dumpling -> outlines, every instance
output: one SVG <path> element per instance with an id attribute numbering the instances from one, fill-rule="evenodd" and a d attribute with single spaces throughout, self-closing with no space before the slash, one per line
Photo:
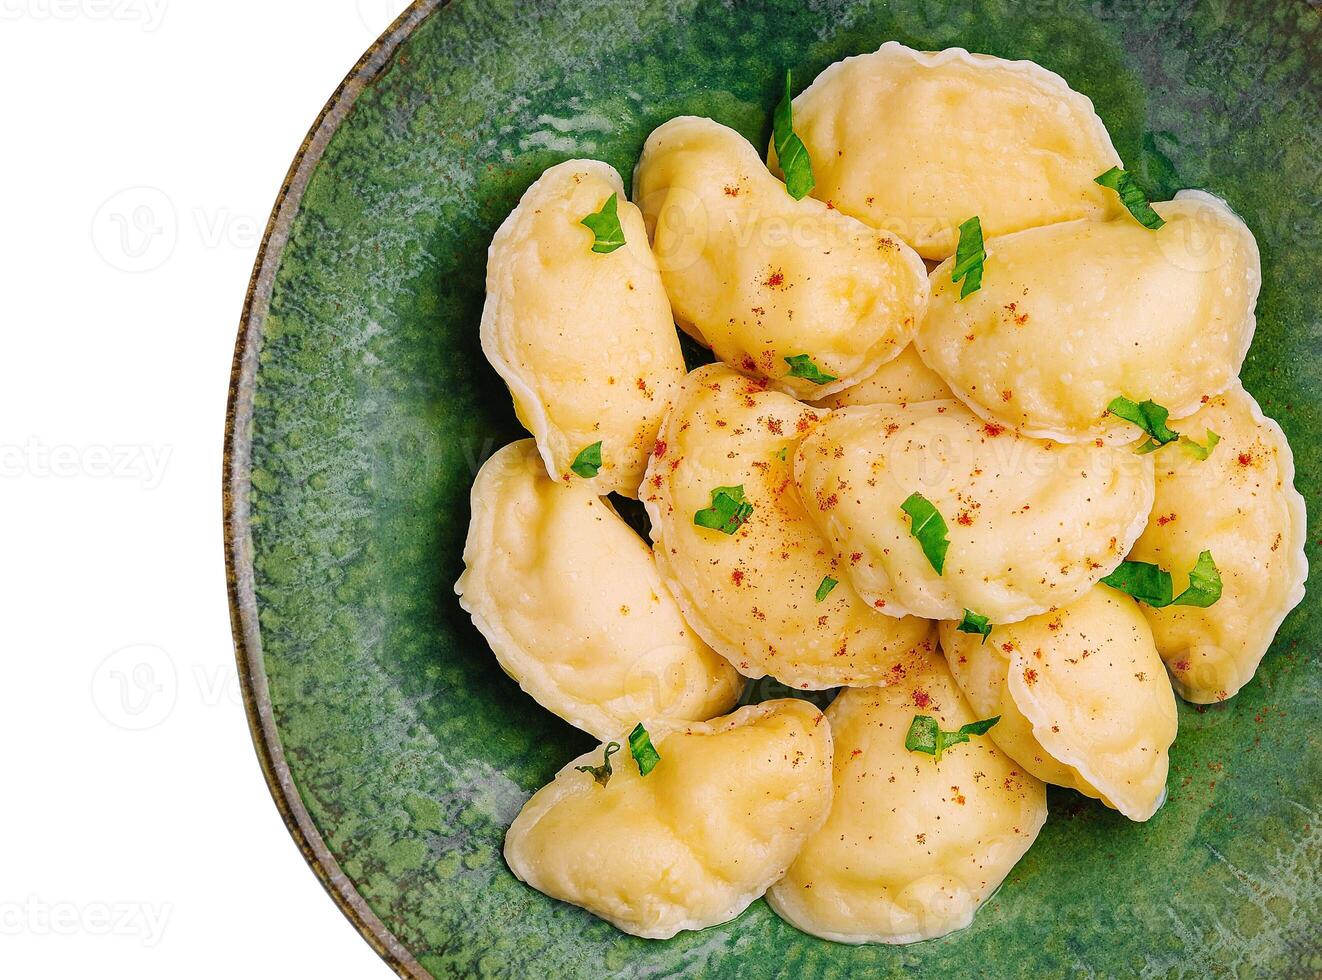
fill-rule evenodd
<path id="1" fill-rule="evenodd" d="M 893 230 L 927 259 L 943 259 L 955 253 L 960 222 L 979 214 L 985 235 L 999 235 L 1071 219 L 1102 216 L 1115 210 L 1114 200 L 1093 179 L 1121 162 L 1089 99 L 1071 89 L 1061 77 L 1029 61 L 1008 61 L 955 48 L 934 52 L 916 51 L 890 40 L 876 52 L 848 58 L 827 68 L 793 102 L 794 129 L 808 150 L 816 183 L 812 194 L 870 225 Z"/>
<path id="2" fill-rule="evenodd" d="M 531 439 L 505 446 L 483 465 L 471 491 L 472 516 L 464 552 L 465 570 L 454 587 L 461 604 L 488 641 L 501 667 L 534 699 L 567 722 L 600 738 L 613 737 L 643 718 L 703 720 L 727 711 L 736 703 L 742 682 L 728 663 L 706 646 L 685 622 L 676 603 L 662 583 L 648 546 L 587 483 L 564 485 L 548 478 Z"/>
<path id="3" fill-rule="evenodd" d="M 1175 701 L 1146 619 L 1133 598 L 1099 584 L 1080 599 L 1061 609 L 1014 624 L 994 627 L 985 643 L 980 635 L 959 632 L 954 621 L 941 624 L 941 642 L 954 675 L 976 714 L 1002 716 L 989 735 L 1003 750 L 1038 778 L 1079 790 L 1139 822 L 1149 819 L 1165 800 L 1169 748 L 1176 735 L 1177 717 Z"/>
<path id="4" fill-rule="evenodd" d="M 600 766 L 604 745 L 572 761 L 527 802 L 507 832 L 504 854 L 516 877 L 551 897 L 580 906 L 633 935 L 657 940 L 732 920 L 783 875 L 808 836 L 820 828 L 831 806 L 832 735 L 819 710 L 804 700 L 784 699 L 748 706 L 715 721 L 684 726 L 648 726 L 660 760 L 645 778 L 625 749 L 613 757 L 613 772 L 604 786 L 576 766 Z"/>
<path id="5" fill-rule="evenodd" d="M 926 270 L 918 255 L 892 235 L 868 227 L 810 198 L 796 202 L 769 172 L 754 148 L 738 133 L 708 119 L 681 116 L 662 125 L 648 139 L 635 173 L 634 196 L 643 212 L 677 322 L 726 363 L 746 373 L 772 380 L 780 389 L 806 399 L 825 396 L 862 380 L 908 344 L 927 304 Z"/>
<path id="6" fill-rule="evenodd" d="M 977 414 L 1035 436 L 1063 441 L 1132 441 L 1140 436 L 1136 427 L 1108 413 L 1108 405 L 1118 396 L 1157 402 L 1176 420 L 1194 413 L 1204 399 L 1234 383 L 1255 330 L 1254 309 L 1261 279 L 1257 245 L 1247 227 L 1223 202 L 1201 192 L 1181 191 L 1174 201 L 1153 205 L 1167 223 L 1154 232 L 1127 215 L 1108 221 L 1079 221 L 1039 228 L 988 240 L 981 289 L 960 300 L 961 287 L 951 282 L 952 260 L 932 271 L 932 302 L 915 342 L 921 356 Z"/>
<path id="7" fill-rule="evenodd" d="M 994 892 L 1035 839 L 1047 816 L 1045 787 L 983 736 L 947 748 L 940 760 L 905 749 L 906 734 L 915 715 L 934 717 L 945 732 L 988 717 L 970 710 L 940 656 L 935 653 L 901 683 L 884 688 L 849 688 L 826 711 L 834 741 L 834 800 L 826 823 L 809 839 L 783 879 L 768 891 L 767 901 L 777 913 L 799 929 L 822 938 L 841 943 L 911 943 L 940 936 L 968 926 L 979 906 Z"/>
<path id="8" fill-rule="evenodd" d="M 848 578 L 865 601 L 889 615 L 915 615 L 933 619 L 960 619 L 966 608 L 997 623 L 1013 622 L 1071 601 L 1117 567 L 1147 521 L 1153 493 L 1152 461 L 1125 448 L 1063 445 L 1024 437 L 996 423 L 984 423 L 956 401 L 934 401 L 904 405 L 862 406 L 838 410 L 816 427 L 800 445 L 794 468 L 799 490 L 812 519 L 831 542 Z M 947 527 L 948 548 L 940 574 L 913 533 L 913 519 L 902 507 L 916 493 L 935 507 Z"/>
<path id="9" fill-rule="evenodd" d="M 534 436 L 549 474 L 565 483 L 584 482 L 600 494 L 615 491 L 634 498 L 660 421 L 685 368 L 669 305 L 638 208 L 626 201 L 624 186 L 613 167 L 593 160 L 572 160 L 547 170 L 529 189 L 495 235 L 489 251 L 486 301 L 480 330 L 483 352 L 511 390 L 517 417 Z M 606 254 L 593 251 L 595 233 L 580 222 L 617 194 L 617 214 L 626 244 Z M 572 468 L 583 452 L 583 463 L 601 462 L 594 477 L 590 466 Z"/>
<path id="10" fill-rule="evenodd" d="M 883 365 L 860 383 L 813 403 L 819 407 L 834 409 L 858 405 L 889 404 L 902 404 L 934 400 L 954 400 L 955 396 L 937 374 L 924 364 L 911 344 L 903 350 L 899 356 Z"/>
<path id="11" fill-rule="evenodd" d="M 1179 431 L 1205 445 L 1209 429 L 1221 438 L 1204 462 L 1173 444 L 1156 453 L 1156 496 L 1151 520 L 1129 557 L 1158 565 L 1175 575 L 1175 594 L 1180 592 L 1201 551 L 1210 551 L 1223 579 L 1222 597 L 1211 607 L 1169 606 L 1161 609 L 1142 607 L 1179 695 L 1190 702 L 1207 703 L 1229 698 L 1251 679 L 1287 613 L 1302 600 L 1308 568 L 1305 555 L 1306 519 L 1304 500 L 1295 488 L 1293 454 L 1278 424 L 1264 415 L 1254 399 L 1237 384 L 1179 424 Z"/>
<path id="12" fill-rule="evenodd" d="M 826 542 L 809 519 L 792 481 L 791 470 L 797 441 L 817 423 L 820 413 L 725 367 L 711 364 L 688 375 L 663 426 L 648 469 L 642 496 L 650 518 L 657 565 L 690 622 L 706 642 L 748 677 L 772 676 L 798 689 L 820 689 L 846 684 L 883 684 L 918 650 L 934 647 L 932 624 L 913 618 L 900 620 L 876 614 L 859 599 Z M 737 488 L 753 510 L 732 535 L 695 524 L 695 515 L 713 507 L 713 494 L 720 488 Z"/>

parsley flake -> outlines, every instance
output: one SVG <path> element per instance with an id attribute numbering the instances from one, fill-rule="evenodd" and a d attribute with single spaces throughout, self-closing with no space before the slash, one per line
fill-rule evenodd
<path id="1" fill-rule="evenodd" d="M 1149 436 L 1149 440 L 1134 450 L 1140 454 L 1148 453 L 1180 438 L 1180 434 L 1166 425 L 1169 414 L 1168 409 L 1150 400 L 1139 403 L 1121 395 L 1110 402 L 1107 409 L 1109 413 L 1137 425 Z"/>
<path id="2" fill-rule="evenodd" d="M 993 629 L 988 617 L 979 615 L 966 608 L 964 612 L 963 618 L 956 628 L 960 632 L 981 635 L 984 644 Z"/>
<path id="3" fill-rule="evenodd" d="M 1144 192 L 1130 173 L 1118 167 L 1114 167 L 1095 178 L 1095 183 L 1117 192 L 1123 205 L 1139 223 L 1154 231 L 1160 228 L 1166 223 L 1153 208 Z"/>
<path id="4" fill-rule="evenodd" d="M 1181 448 L 1200 461 L 1206 461 L 1215 447 L 1220 442 L 1220 436 L 1212 430 L 1208 429 L 1205 436 L 1206 444 L 1202 445 L 1187 436 L 1181 436 L 1179 442 Z"/>
<path id="5" fill-rule="evenodd" d="M 1186 589 L 1177 596 L 1173 596 L 1172 574 L 1154 564 L 1126 560 L 1113 573 L 1101 579 L 1101 583 L 1123 592 L 1153 608 L 1181 605 L 1203 608 L 1210 607 L 1220 599 L 1223 586 L 1220 574 L 1209 551 L 1202 551 L 1189 575 L 1189 583 Z"/>
<path id="6" fill-rule="evenodd" d="M 831 592 L 837 585 L 838 581 L 829 576 L 825 576 L 820 583 L 815 595 L 816 601 L 821 602 L 826 599 Z"/>
<path id="7" fill-rule="evenodd" d="M 651 742 L 650 737 L 643 724 L 639 723 L 628 736 L 628 740 L 630 751 L 639 769 L 640 775 L 645 777 L 654 769 L 659 762 L 661 757 Z"/>
<path id="8" fill-rule="evenodd" d="M 983 736 L 1000 720 L 999 716 L 967 724 L 952 732 L 942 731 L 936 719 L 923 715 L 915 715 L 905 738 L 905 748 L 909 751 L 934 755 L 934 761 L 938 763 L 944 751 L 954 745 L 970 741 L 971 736 Z"/>
<path id="9" fill-rule="evenodd" d="M 590 479 L 597 476 L 602 465 L 602 441 L 598 442 L 586 447 L 579 452 L 570 467 L 573 472 L 584 479 Z"/>
<path id="10" fill-rule="evenodd" d="M 793 129 L 791 90 L 791 72 L 786 70 L 784 95 L 776 107 L 773 117 L 773 143 L 780 169 L 784 175 L 787 192 L 796 200 L 800 200 L 811 192 L 815 184 L 810 158 L 807 149 Z"/>
<path id="11" fill-rule="evenodd" d="M 800 354 L 783 358 L 790 367 L 788 376 L 804 379 L 819 385 L 826 384 L 838 380 L 837 377 L 821 371 L 808 354 Z"/>
<path id="12" fill-rule="evenodd" d="M 576 771 L 589 773 L 602 788 L 606 786 L 613 773 L 610 756 L 621 749 L 620 743 L 612 741 L 605 748 L 603 762 L 600 766 L 583 765 L 574 767 Z"/>
<path id="13" fill-rule="evenodd" d="M 591 250 L 596 253 L 607 254 L 625 245 L 624 234 L 618 216 L 618 193 L 612 193 L 600 210 L 583 218 L 580 223 L 590 229 L 596 236 Z"/>
<path id="14" fill-rule="evenodd" d="M 915 492 L 901 504 L 901 508 L 911 519 L 911 535 L 917 539 L 924 553 L 932 567 L 939 575 L 943 573 L 944 562 L 949 547 L 948 526 L 933 504 L 920 494 Z"/>
<path id="15" fill-rule="evenodd" d="M 980 289 L 982 280 L 984 263 L 987 257 L 984 245 L 979 216 L 973 216 L 959 226 L 959 237 L 952 275 L 952 283 L 959 283 L 963 280 L 960 295 L 960 300 Z"/>
<path id="16" fill-rule="evenodd" d="M 747 520 L 753 512 L 753 505 L 745 500 L 743 485 L 738 486 L 717 488 L 711 492 L 711 507 L 694 513 L 693 523 L 697 526 L 719 531 L 732 536 Z"/>

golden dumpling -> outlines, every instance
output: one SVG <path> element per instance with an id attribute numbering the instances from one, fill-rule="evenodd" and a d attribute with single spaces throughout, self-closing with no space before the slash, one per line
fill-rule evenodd
<path id="1" fill-rule="evenodd" d="M 648 139 L 635 173 L 634 196 L 642 209 L 677 322 L 726 363 L 747 374 L 768 379 L 784 391 L 806 399 L 823 397 L 864 379 L 908 344 L 927 303 L 926 271 L 919 256 L 895 237 L 871 228 L 809 197 L 797 202 L 768 170 L 755 149 L 738 133 L 708 119 L 681 116 L 662 125 Z"/>
<path id="2" fill-rule="evenodd" d="M 641 494 L 650 516 L 657 563 L 663 578 L 699 635 L 747 677 L 770 675 L 796 688 L 818 689 L 847 684 L 884 684 L 917 650 L 933 648 L 933 625 L 915 618 L 897 619 L 875 613 L 858 597 L 829 546 L 808 517 L 791 477 L 795 446 L 817 423 L 821 413 L 721 365 L 694 370 L 686 379 L 662 428 Z M 738 488 L 752 509 L 749 518 L 731 534 L 695 524 L 697 513 L 712 508 L 714 493 L 721 488 Z"/>
<path id="3" fill-rule="evenodd" d="M 795 130 L 809 152 L 816 184 L 812 195 L 871 225 L 893 230 L 927 259 L 943 259 L 955 253 L 959 224 L 976 214 L 986 235 L 1001 235 L 1041 225 L 1115 212 L 1115 201 L 1093 179 L 1121 162 L 1089 99 L 1071 89 L 1061 77 L 1029 61 L 1009 61 L 956 48 L 933 52 L 917 51 L 891 40 L 875 52 L 847 58 L 827 68 L 793 102 Z"/>
<path id="4" fill-rule="evenodd" d="M 505 860 L 518 878 L 547 895 L 580 906 L 633 935 L 657 940 L 732 920 L 784 874 L 806 840 L 824 821 L 831 806 L 832 738 L 820 710 L 806 701 L 786 699 L 746 707 L 710 723 L 647 726 L 661 761 L 644 777 L 626 747 L 613 757 L 613 771 L 605 785 L 575 767 L 602 765 L 604 745 L 572 761 L 526 803 L 506 834 Z"/>
<path id="5" fill-rule="evenodd" d="M 1183 191 L 1173 201 L 1152 205 L 1167 223 L 1154 232 L 1126 214 L 1108 221 L 1079 220 L 988 239 L 981 288 L 961 300 L 961 286 L 951 282 L 953 259 L 932 271 L 932 303 L 915 342 L 922 359 L 979 415 L 1037 437 L 1067 442 L 1089 441 L 1130 442 L 1141 436 L 1137 427 L 1107 412 L 1112 399 L 1153 400 L 1177 419 L 1196 412 L 1204 397 L 1214 395 L 1234 383 L 1255 330 L 1254 309 L 1261 279 L 1257 246 L 1247 226 L 1222 202 L 1204 193 Z"/>
<path id="6" fill-rule="evenodd" d="M 572 160 L 549 169 L 529 189 L 495 235 L 488 256 L 486 303 L 480 328 L 483 352 L 509 387 L 519 419 L 534 436 L 549 474 L 566 483 L 585 482 L 600 494 L 615 491 L 634 498 L 660 421 L 685 368 L 668 302 L 638 208 L 626 201 L 623 184 L 613 167 L 593 160 Z M 605 254 L 594 251 L 594 232 L 580 222 L 601 209 L 614 194 L 625 245 Z M 600 468 L 594 477 L 572 469 L 580 454 L 599 443 Z"/>
<path id="7" fill-rule="evenodd" d="M 647 545 L 587 483 L 563 484 L 549 479 L 531 439 L 502 448 L 481 468 L 472 490 L 472 516 L 464 552 L 465 569 L 456 586 L 461 603 L 490 644 L 502 668 L 532 697 L 559 717 L 601 739 L 612 737 L 642 718 L 704 720 L 729 710 L 737 700 L 742 681 L 730 665 L 705 645 L 683 619 L 675 601 L 664 586 Z"/>
<path id="8" fill-rule="evenodd" d="M 931 756 L 905 750 L 906 735 L 915 715 L 934 717 L 945 732 L 988 717 L 970 709 L 940 656 L 933 654 L 896 684 L 885 688 L 848 688 L 826 710 L 834 742 L 834 800 L 825 825 L 809 838 L 785 877 L 768 891 L 767 900 L 776 912 L 800 930 L 841 943 L 911 943 L 940 936 L 968 926 L 979 906 L 995 891 L 1035 839 L 1047 816 L 1045 787 L 984 736 L 947 748 L 938 763 Z"/>
<path id="9" fill-rule="evenodd" d="M 935 401 L 901 405 L 876 405 L 839 409 L 814 428 L 799 448 L 794 473 L 809 516 L 830 541 L 846 575 L 864 600 L 887 614 L 958 620 L 966 608 L 997 623 L 1013 622 L 1073 600 L 1116 567 L 1147 521 L 1153 493 L 1152 462 L 1126 448 L 1064 445 L 1025 437 L 996 423 L 984 423 L 958 402 Z M 903 507 L 914 493 L 933 504 L 947 526 L 948 550 L 939 573 L 913 533 L 913 520 Z"/>
<path id="10" fill-rule="evenodd" d="M 1129 557 L 1155 564 L 1173 573 L 1175 595 L 1182 591 L 1201 551 L 1210 551 L 1224 583 L 1221 598 L 1211 607 L 1172 606 L 1143 608 L 1178 693 L 1189 702 L 1209 703 L 1233 696 L 1254 674 L 1286 614 L 1302 600 L 1308 568 L 1305 555 L 1306 519 L 1304 500 L 1294 486 L 1293 454 L 1279 426 L 1263 414 L 1255 400 L 1238 384 L 1208 402 L 1199 412 L 1178 424 L 1181 432 L 1205 446 L 1209 430 L 1220 438 L 1206 460 L 1200 460 L 1181 447 L 1171 444 L 1156 453 L 1156 495 L 1151 520 Z"/>
<path id="11" fill-rule="evenodd" d="M 995 626 L 984 643 L 982 636 L 958 631 L 953 621 L 941 624 L 941 643 L 954 675 L 976 713 L 989 712 L 1003 719 L 989 733 L 999 746 L 1026 769 L 1045 780 L 1078 789 L 1137 821 L 1149 820 L 1165 799 L 1169 749 L 1177 732 L 1176 704 L 1148 624 L 1135 599 L 1099 584 L 1080 599 L 1060 609 L 1015 624 Z"/>

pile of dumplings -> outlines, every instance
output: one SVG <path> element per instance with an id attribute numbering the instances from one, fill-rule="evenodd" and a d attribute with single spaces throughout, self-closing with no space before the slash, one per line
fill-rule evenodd
<path id="1" fill-rule="evenodd" d="M 1034 841 L 1047 816 L 1045 783 L 1070 787 L 1139 822 L 1163 805 L 1178 696 L 1199 705 L 1228 699 L 1250 680 L 1283 619 L 1303 597 L 1305 516 L 1288 443 L 1237 378 L 1254 331 L 1261 268 L 1253 234 L 1223 202 L 1197 191 L 1151 205 L 1131 183 L 1091 102 L 1041 66 L 952 50 L 922 53 L 894 43 L 833 65 L 778 111 L 769 162 L 737 132 L 707 118 L 676 117 L 650 134 L 627 194 L 619 175 L 603 162 L 573 159 L 545 171 L 498 230 L 490 249 L 481 342 L 533 438 L 500 449 L 477 474 L 458 595 L 502 667 L 540 705 L 601 741 L 530 798 L 508 831 L 504 857 L 521 881 L 642 937 L 660 939 L 732 920 L 760 896 L 797 929 L 839 943 L 913 943 L 964 928 Z M 737 706 L 760 677 L 806 692 L 839 691 L 825 711 L 796 696 Z M 650 546 L 618 514 L 608 494 L 641 499 L 650 520 Z M 718 359 L 687 373 L 675 324 Z"/>

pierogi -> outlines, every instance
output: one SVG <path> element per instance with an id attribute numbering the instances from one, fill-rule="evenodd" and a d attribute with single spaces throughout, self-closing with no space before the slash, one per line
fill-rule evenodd
<path id="1" fill-rule="evenodd" d="M 861 381 L 908 345 L 927 304 L 926 270 L 919 256 L 895 236 L 867 226 L 809 197 L 797 202 L 767 170 L 756 150 L 737 132 L 707 119 L 681 116 L 662 125 L 648 139 L 635 173 L 634 196 L 642 210 L 677 322 L 726 363 L 747 374 L 768 379 L 780 389 L 803 399 L 822 397 Z"/>
<path id="2" fill-rule="evenodd" d="M 1189 702 L 1206 703 L 1225 700 L 1251 679 L 1285 616 L 1302 600 L 1308 568 L 1305 555 L 1306 519 L 1304 500 L 1294 486 L 1294 458 L 1282 430 L 1241 386 L 1235 385 L 1178 426 L 1183 433 L 1203 445 L 1212 431 L 1221 439 L 1204 461 L 1174 444 L 1156 452 L 1156 496 L 1150 522 L 1129 557 L 1158 565 L 1174 574 L 1177 594 L 1202 551 L 1210 550 L 1224 584 L 1220 599 L 1208 608 L 1172 605 L 1162 608 L 1143 607 L 1178 694 Z"/>
<path id="3" fill-rule="evenodd" d="M 960 619 L 965 608 L 996 623 L 1014 622 L 1072 601 L 1117 567 L 1146 522 L 1153 496 L 1152 461 L 1125 448 L 1070 446 L 1024 437 L 999 424 L 983 422 L 956 401 L 934 401 L 910 404 L 861 406 L 835 411 L 812 430 L 799 447 L 794 474 L 809 516 L 830 542 L 844 572 L 864 600 L 887 615 L 915 615 L 933 619 Z M 926 555 L 902 506 L 915 492 L 931 503 L 947 525 L 949 548 L 940 574 Z"/>
<path id="4" fill-rule="evenodd" d="M 831 806 L 831 729 L 818 709 L 806 701 L 786 699 L 745 707 L 721 719 L 685 726 L 659 725 L 648 728 L 661 761 L 644 777 L 626 749 L 613 757 L 613 772 L 604 786 L 575 766 L 601 765 L 604 745 L 570 762 L 526 803 L 507 833 L 504 851 L 507 864 L 521 880 L 547 895 L 583 907 L 631 935 L 659 939 L 725 922 L 737 916 L 787 870 L 807 838 L 821 826 Z"/>
<path id="5" fill-rule="evenodd" d="M 978 214 L 985 234 L 998 235 L 1072 219 L 1103 216 L 1116 211 L 1114 201 L 1092 179 L 1121 162 L 1090 100 L 1071 89 L 1060 76 L 1028 61 L 1009 61 L 956 48 L 924 53 L 890 40 L 875 52 L 847 58 L 828 67 L 793 102 L 795 130 L 808 150 L 817 184 L 812 193 L 847 214 L 899 235 L 927 259 L 943 259 L 955 253 L 960 222 Z"/>
<path id="6" fill-rule="evenodd" d="M 822 938 L 843 943 L 910 943 L 941 936 L 970 925 L 977 908 L 992 894 L 1034 841 L 1047 816 L 1045 787 L 983 735 L 946 749 L 939 762 L 905 748 L 906 734 L 916 713 L 934 717 L 947 732 L 986 717 L 970 709 L 939 654 L 933 654 L 900 682 L 885 688 L 849 688 L 826 711 L 834 742 L 834 800 L 826 823 L 808 840 L 787 873 L 766 895 L 774 911 L 801 930 Z"/>
<path id="7" fill-rule="evenodd" d="M 886 363 L 864 380 L 831 396 L 814 402 L 816 406 L 831 409 L 860 405 L 887 404 L 900 404 L 936 400 L 954 400 L 956 396 L 938 375 L 924 364 L 911 344 L 895 359 Z"/>
<path id="8" fill-rule="evenodd" d="M 1235 381 L 1256 327 L 1254 310 L 1261 280 L 1257 245 L 1249 229 L 1222 201 L 1201 192 L 1183 191 L 1172 201 L 1152 205 L 1167 223 L 1153 232 L 1127 214 L 1107 221 L 1079 220 L 988 239 L 981 289 L 961 300 L 961 286 L 952 282 L 953 259 L 931 272 L 932 302 L 915 341 L 922 359 L 979 415 L 1037 437 L 1067 442 L 1091 441 L 1128 442 L 1139 438 L 1138 428 L 1107 412 L 1112 399 L 1153 400 L 1178 420 L 1195 412 L 1204 397 L 1218 394 Z"/>
<path id="9" fill-rule="evenodd" d="M 709 648 L 685 622 L 676 603 L 662 583 L 648 546 L 587 483 L 562 484 L 547 477 L 533 441 L 526 440 L 504 447 L 482 466 L 472 490 L 472 515 L 464 555 L 466 569 L 455 586 L 461 604 L 488 641 L 502 669 L 544 707 L 571 724 L 601 739 L 615 736 L 642 718 L 704 720 L 729 710 L 736 702 L 742 682 L 731 666 Z"/>
<path id="10" fill-rule="evenodd" d="M 821 413 L 718 364 L 697 369 L 685 379 L 649 462 L 642 498 L 650 518 L 657 565 L 688 619 L 703 639 L 748 677 L 770 676 L 801 689 L 820 689 L 846 684 L 883 684 L 916 653 L 934 647 L 932 624 L 912 617 L 900 619 L 875 614 L 855 593 L 829 545 L 809 519 L 792 480 L 791 471 L 797 441 L 817 424 Z M 732 535 L 695 524 L 695 514 L 709 506 L 717 488 L 741 488 L 752 514 Z"/>
<path id="11" fill-rule="evenodd" d="M 1060 609 L 1014 624 L 994 627 L 984 643 L 982 636 L 958 631 L 956 622 L 941 623 L 941 644 L 954 675 L 976 715 L 1001 715 L 989 736 L 1011 757 L 1040 779 L 1079 790 L 1136 821 L 1149 820 L 1165 799 L 1169 747 L 1177 734 L 1176 704 L 1149 626 L 1135 599 L 1099 584 L 1080 599 Z"/>
<path id="12" fill-rule="evenodd" d="M 660 421 L 685 368 L 667 299 L 638 208 L 626 201 L 624 185 L 613 167 L 593 160 L 572 160 L 547 170 L 528 190 L 494 236 L 489 252 L 486 301 L 480 329 L 483 352 L 510 389 L 517 417 L 534 436 L 549 474 L 563 482 L 586 482 L 599 493 L 617 492 L 634 498 Z M 581 220 L 601 209 L 612 194 L 617 195 L 617 214 L 626 244 L 606 254 L 593 251 L 595 235 Z M 586 476 L 572 468 L 582 453 L 599 443 L 600 466 L 595 475 Z"/>

